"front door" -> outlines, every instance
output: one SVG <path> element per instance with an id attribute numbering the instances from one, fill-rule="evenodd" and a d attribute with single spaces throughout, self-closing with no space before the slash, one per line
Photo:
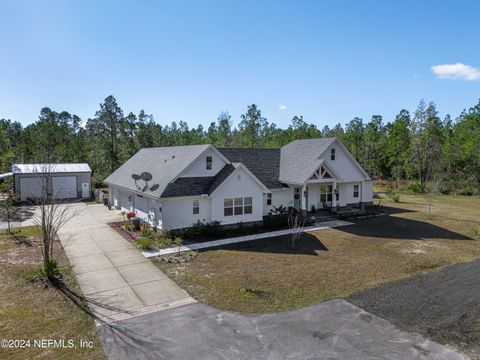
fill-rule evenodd
<path id="1" fill-rule="evenodd" d="M 88 183 L 82 183 L 82 198 L 90 198 L 90 184 Z"/>
<path id="2" fill-rule="evenodd" d="M 320 184 L 320 203 L 322 208 L 327 208 L 331 206 L 332 202 L 333 188 L 331 184 Z"/>
<path id="3" fill-rule="evenodd" d="M 300 210 L 301 204 L 301 188 L 297 187 L 298 188 L 294 188 L 294 208 L 298 210 Z"/>

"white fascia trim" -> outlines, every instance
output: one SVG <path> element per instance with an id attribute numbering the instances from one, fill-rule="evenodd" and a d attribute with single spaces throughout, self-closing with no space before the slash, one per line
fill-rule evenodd
<path id="1" fill-rule="evenodd" d="M 248 170 L 244 165 L 240 163 L 238 167 L 236 167 L 234 171 L 225 179 L 224 178 L 223 182 L 208 196 L 211 197 L 223 186 L 224 186 L 225 182 L 235 174 L 241 169 L 244 169 L 249 176 L 263 189 L 265 193 L 269 193 L 270 191 L 269 189 L 265 187 L 266 186 Z"/>
<path id="2" fill-rule="evenodd" d="M 141 192 L 135 191 L 131 189 L 124 187 L 120 185 L 109 183 L 105 183 L 105 182 L 103 183 L 109 186 L 116 187 L 117 187 L 125 191 L 126 191 L 139 195 L 150 198 L 150 199 L 159 200 L 159 197 L 152 196 Z"/>
<path id="3" fill-rule="evenodd" d="M 348 150 L 342 143 L 342 142 L 335 138 L 335 142 L 342 148 L 347 155 L 362 173 L 363 173 L 365 177 L 366 178 L 361 180 L 372 180 L 363 168 L 356 160 L 353 156 Z"/>
<path id="4" fill-rule="evenodd" d="M 160 197 L 160 201 L 166 201 L 168 202 L 170 200 L 187 199 L 206 198 L 210 197 L 207 195 L 209 194 L 203 194 L 199 195 L 194 195 L 184 196 L 166 197 Z"/>
<path id="5" fill-rule="evenodd" d="M 173 180 L 169 181 L 172 183 L 176 181 L 183 173 L 192 167 L 194 163 L 208 151 L 213 149 L 213 150 L 220 158 L 226 162 L 226 164 L 230 164 L 230 161 L 223 156 L 214 146 L 210 144 L 207 148 L 203 151 L 188 165 L 175 176 Z M 206 176 L 204 177 L 214 176 L 217 174 L 211 174 L 213 175 Z"/>

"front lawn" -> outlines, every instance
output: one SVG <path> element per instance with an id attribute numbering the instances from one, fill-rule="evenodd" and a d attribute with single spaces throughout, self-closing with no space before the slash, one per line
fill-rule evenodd
<path id="1" fill-rule="evenodd" d="M 291 248 L 289 236 L 238 244 L 204 251 L 189 263 L 172 264 L 154 259 L 155 263 L 194 297 L 200 301 L 219 308 L 243 312 L 271 312 L 298 308 L 334 298 L 343 298 L 360 291 L 386 282 L 409 277 L 424 271 L 433 270 L 452 263 L 470 261 L 480 257 L 480 200 L 467 197 L 439 196 L 434 197 L 431 215 L 427 211 L 427 200 L 425 196 L 400 194 L 400 204 L 382 200 L 382 204 L 391 215 L 355 220 L 355 225 L 312 232 L 304 235 L 295 248 Z"/>
<path id="2" fill-rule="evenodd" d="M 1 349 L 2 358 L 15 359 L 57 359 L 61 358 L 70 359 L 106 359 L 92 319 L 64 298 L 59 292 L 52 288 L 28 281 L 41 265 L 41 250 L 38 243 L 32 238 L 34 227 L 27 227 L 15 232 L 15 237 L 0 232 L 0 293 L 1 339 L 15 339 L 30 340 L 30 345 L 22 349 Z M 65 340 L 65 346 L 70 345 L 66 342 L 71 339 L 77 347 L 80 340 L 93 341 L 93 348 L 55 348 L 51 345 L 43 348 L 34 345 L 34 340 Z M 64 281 L 72 288 L 78 291 L 73 274 L 70 269 L 66 257 L 57 242 L 59 264 L 64 271 Z"/>

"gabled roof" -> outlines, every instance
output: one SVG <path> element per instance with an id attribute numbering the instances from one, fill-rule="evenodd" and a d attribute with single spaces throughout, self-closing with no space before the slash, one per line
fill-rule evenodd
<path id="1" fill-rule="evenodd" d="M 210 195 L 236 168 L 231 164 L 226 164 L 215 176 L 209 177 L 180 177 L 171 183 L 168 184 L 161 196 L 162 198 L 169 197 L 194 196 L 203 195 Z"/>
<path id="2" fill-rule="evenodd" d="M 303 184 L 320 165 L 321 161 L 322 161 L 321 156 L 330 145 L 337 140 L 334 138 L 316 138 L 312 139 L 296 140 L 284 146 L 280 150 L 280 165 L 279 180 L 284 183 Z"/>
<path id="3" fill-rule="evenodd" d="M 288 186 L 279 182 L 280 166 L 280 149 L 276 148 L 217 148 L 230 162 L 241 163 L 259 180 L 269 189 L 283 188 Z"/>
<path id="4" fill-rule="evenodd" d="M 43 164 L 37 163 L 39 164 L 12 164 L 12 172 L 15 174 L 21 174 L 44 173 L 62 173 L 85 172 L 91 172 L 89 165 L 85 163 L 61 163 Z"/>
<path id="5" fill-rule="evenodd" d="M 154 191 L 146 190 L 143 194 L 147 196 L 156 197 L 160 197 L 170 183 L 188 166 L 198 157 L 212 145 L 192 145 L 188 146 L 161 147 L 149 148 L 144 148 L 140 150 L 105 180 L 106 184 L 119 186 L 135 192 L 141 192 L 137 187 L 131 174 L 139 175 L 144 172 L 149 172 L 152 176 L 152 180 L 149 181 L 150 188 L 154 187 Z M 143 180 L 138 181 L 143 183 Z"/>

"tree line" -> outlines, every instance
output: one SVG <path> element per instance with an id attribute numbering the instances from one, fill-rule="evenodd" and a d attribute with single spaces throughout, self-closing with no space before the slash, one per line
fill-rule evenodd
<path id="1" fill-rule="evenodd" d="M 64 111 L 58 112 L 46 107 L 41 110 L 37 121 L 24 127 L 17 121 L 0 119 L 0 172 L 9 172 L 12 163 L 57 162 L 88 162 L 93 171 L 95 185 L 99 186 L 106 177 L 141 148 L 146 147 L 203 144 L 209 143 L 221 147 L 280 147 L 296 139 L 334 136 L 341 140 L 373 179 L 416 180 L 420 189 L 431 185 L 441 192 L 475 194 L 480 190 L 480 102 L 453 119 L 448 114 L 444 119 L 440 119 L 435 103 L 421 101 L 413 114 L 403 108 L 391 121 L 385 122 L 382 116 L 374 115 L 368 122 L 357 116 L 343 126 L 339 123 L 333 127 L 325 126 L 321 128 L 315 124 L 305 121 L 301 115 L 293 117 L 289 126 L 283 130 L 266 119 L 257 105 L 251 104 L 234 127 L 230 113 L 222 112 L 206 129 L 202 125 L 191 127 L 184 121 L 163 125 L 156 122 L 153 117 L 142 110 L 138 115 L 131 113 L 125 114 L 113 96 L 108 96 L 94 116 L 83 123 L 79 117 Z"/>

